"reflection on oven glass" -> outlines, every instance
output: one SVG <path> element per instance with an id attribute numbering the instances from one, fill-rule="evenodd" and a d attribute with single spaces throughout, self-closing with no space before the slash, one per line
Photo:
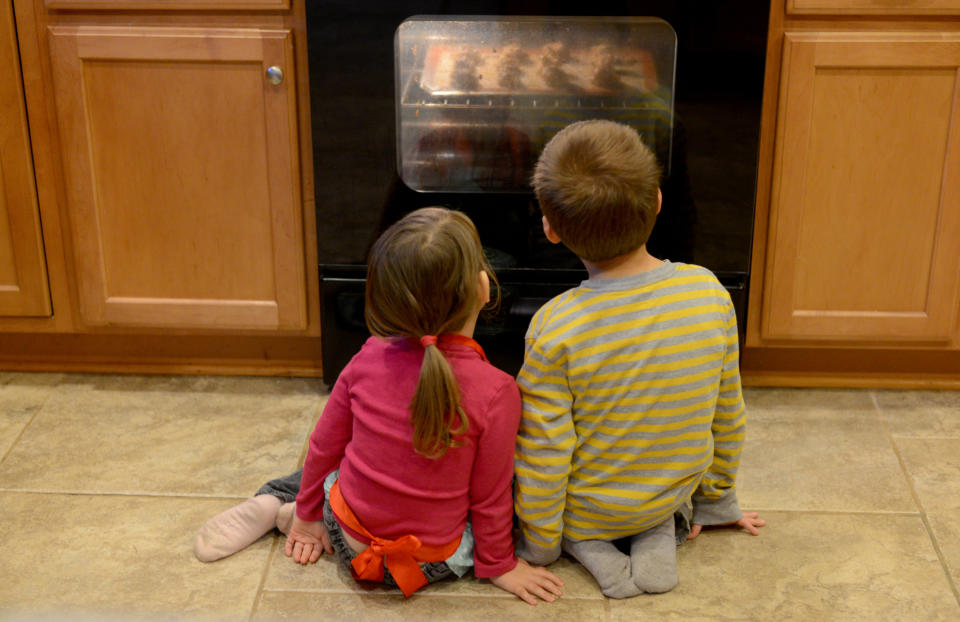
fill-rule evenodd
<path id="1" fill-rule="evenodd" d="M 511 126 L 504 115 L 499 123 L 483 126 L 452 122 L 440 123 L 423 133 L 416 142 L 415 150 L 403 160 L 403 179 L 416 189 L 473 192 L 512 190 L 527 187 L 534 160 L 530 139 L 522 129 Z"/>
<path id="2" fill-rule="evenodd" d="M 403 181 L 413 190 L 431 192 L 530 192 L 530 180 L 538 154 L 557 131 L 574 121 L 598 118 L 619 121 L 633 126 L 657 153 L 666 172 L 671 168 L 671 137 L 673 126 L 673 90 L 676 34 L 665 20 L 647 17 L 593 18 L 549 17 L 491 18 L 463 16 L 407 18 L 398 28 L 395 42 L 397 126 L 399 167 Z"/>

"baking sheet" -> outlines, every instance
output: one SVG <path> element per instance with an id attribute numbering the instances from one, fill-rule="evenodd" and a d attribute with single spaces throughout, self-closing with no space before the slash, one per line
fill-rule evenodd
<path id="1" fill-rule="evenodd" d="M 654 91 L 658 86 L 655 66 L 652 55 L 644 49 L 597 46 L 585 48 L 569 48 L 550 44 L 534 47 L 508 46 L 473 46 L 440 44 L 430 46 L 426 54 L 420 81 L 421 88 L 430 96 L 497 95 L 556 95 L 565 94 L 588 95 L 637 95 Z"/>

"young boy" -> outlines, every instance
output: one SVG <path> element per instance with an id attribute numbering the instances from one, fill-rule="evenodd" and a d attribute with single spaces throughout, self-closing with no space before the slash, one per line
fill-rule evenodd
<path id="1" fill-rule="evenodd" d="M 564 128 L 547 144 L 536 166 L 533 185 L 543 213 L 543 229 L 550 242 L 563 243 L 583 260 L 590 279 L 549 301 L 534 315 L 527 333 L 524 365 L 518 378 L 524 401 L 516 454 L 516 510 L 523 530 L 518 554 L 535 564 L 551 563 L 565 550 L 594 575 L 605 595 L 615 598 L 668 591 L 677 584 L 676 546 L 686 538 L 696 537 L 703 525 L 738 524 L 756 536 L 764 522 L 754 513 L 742 514 L 733 488 L 745 430 L 745 410 L 740 388 L 736 318 L 730 296 L 709 270 L 653 258 L 645 245 L 660 209 L 659 164 L 634 129 L 609 121 L 583 121 Z"/>

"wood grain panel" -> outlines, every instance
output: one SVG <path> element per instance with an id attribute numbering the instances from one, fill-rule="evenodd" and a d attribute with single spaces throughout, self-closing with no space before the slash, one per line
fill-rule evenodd
<path id="1" fill-rule="evenodd" d="M 792 14 L 831 14 L 894 15 L 945 15 L 960 14 L 960 0 L 787 0 L 787 11 Z"/>
<path id="2" fill-rule="evenodd" d="M 173 334 L 167 333 L 137 334 L 37 334 L 0 332 L 0 369 L 27 371 L 61 371 L 107 373 L 184 374 L 234 374 L 312 376 L 322 376 L 319 338 L 315 336 L 249 336 L 229 334 Z"/>
<path id="3" fill-rule="evenodd" d="M 220 11 L 237 10 L 286 10 L 290 8 L 290 0 L 45 0 L 45 6 L 52 10 L 95 10 L 106 9 L 129 10 L 175 10 L 179 11 L 190 10 L 216 10 Z"/>
<path id="4" fill-rule="evenodd" d="M 30 144 L 20 70 L 20 62 L 11 4 L 8 0 L 0 0 L 0 316 L 50 316 L 51 310 Z"/>
<path id="5" fill-rule="evenodd" d="M 761 337 L 772 339 L 875 341 L 949 341 L 956 331 L 960 292 L 960 169 L 959 36 L 915 34 L 787 33 L 784 46 L 781 93 L 761 325 Z"/>
<path id="6" fill-rule="evenodd" d="M 841 68 L 818 71 L 814 87 L 809 148 L 812 157 L 807 161 L 804 206 L 832 206 L 827 209 L 805 209 L 798 230 L 796 300 L 811 309 L 866 312 L 882 309 L 889 312 L 924 313 L 930 285 L 930 269 L 941 205 L 939 200 L 956 75 L 954 69 L 893 68 L 881 69 Z M 845 158 L 821 157 L 842 150 Z M 912 116 L 917 122 L 902 122 Z"/>
<path id="7" fill-rule="evenodd" d="M 305 329 L 306 295 L 297 116 L 292 39 L 289 32 L 250 29 L 101 27 L 51 27 L 50 36 L 56 95 L 82 316 L 88 324 L 219 328 Z M 266 83 L 264 72 L 271 64 L 283 67 L 289 79 L 276 86 Z"/>

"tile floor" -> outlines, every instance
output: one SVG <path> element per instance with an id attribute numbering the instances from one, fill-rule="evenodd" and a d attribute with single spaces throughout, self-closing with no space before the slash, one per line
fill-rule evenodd
<path id="1" fill-rule="evenodd" d="M 563 600 L 533 608 L 475 578 L 433 585 L 406 601 L 386 588 L 361 588 L 328 557 L 311 567 L 299 567 L 283 556 L 276 533 L 226 560 L 204 565 L 191 555 L 195 530 L 209 517 L 245 498 L 266 479 L 293 470 L 303 456 L 305 440 L 324 404 L 325 387 L 317 380 L 296 379 L 81 375 L 0 373 L 0 619 L 290 620 L 581 620 L 585 621 L 670 620 L 960 620 L 960 392 L 926 392 L 748 389 L 749 431 L 739 482 L 741 504 L 769 520 L 760 538 L 732 531 L 712 531 L 680 548 L 680 585 L 671 593 L 616 602 L 603 598 L 589 574 L 565 559 L 553 567 L 568 583 Z"/>

